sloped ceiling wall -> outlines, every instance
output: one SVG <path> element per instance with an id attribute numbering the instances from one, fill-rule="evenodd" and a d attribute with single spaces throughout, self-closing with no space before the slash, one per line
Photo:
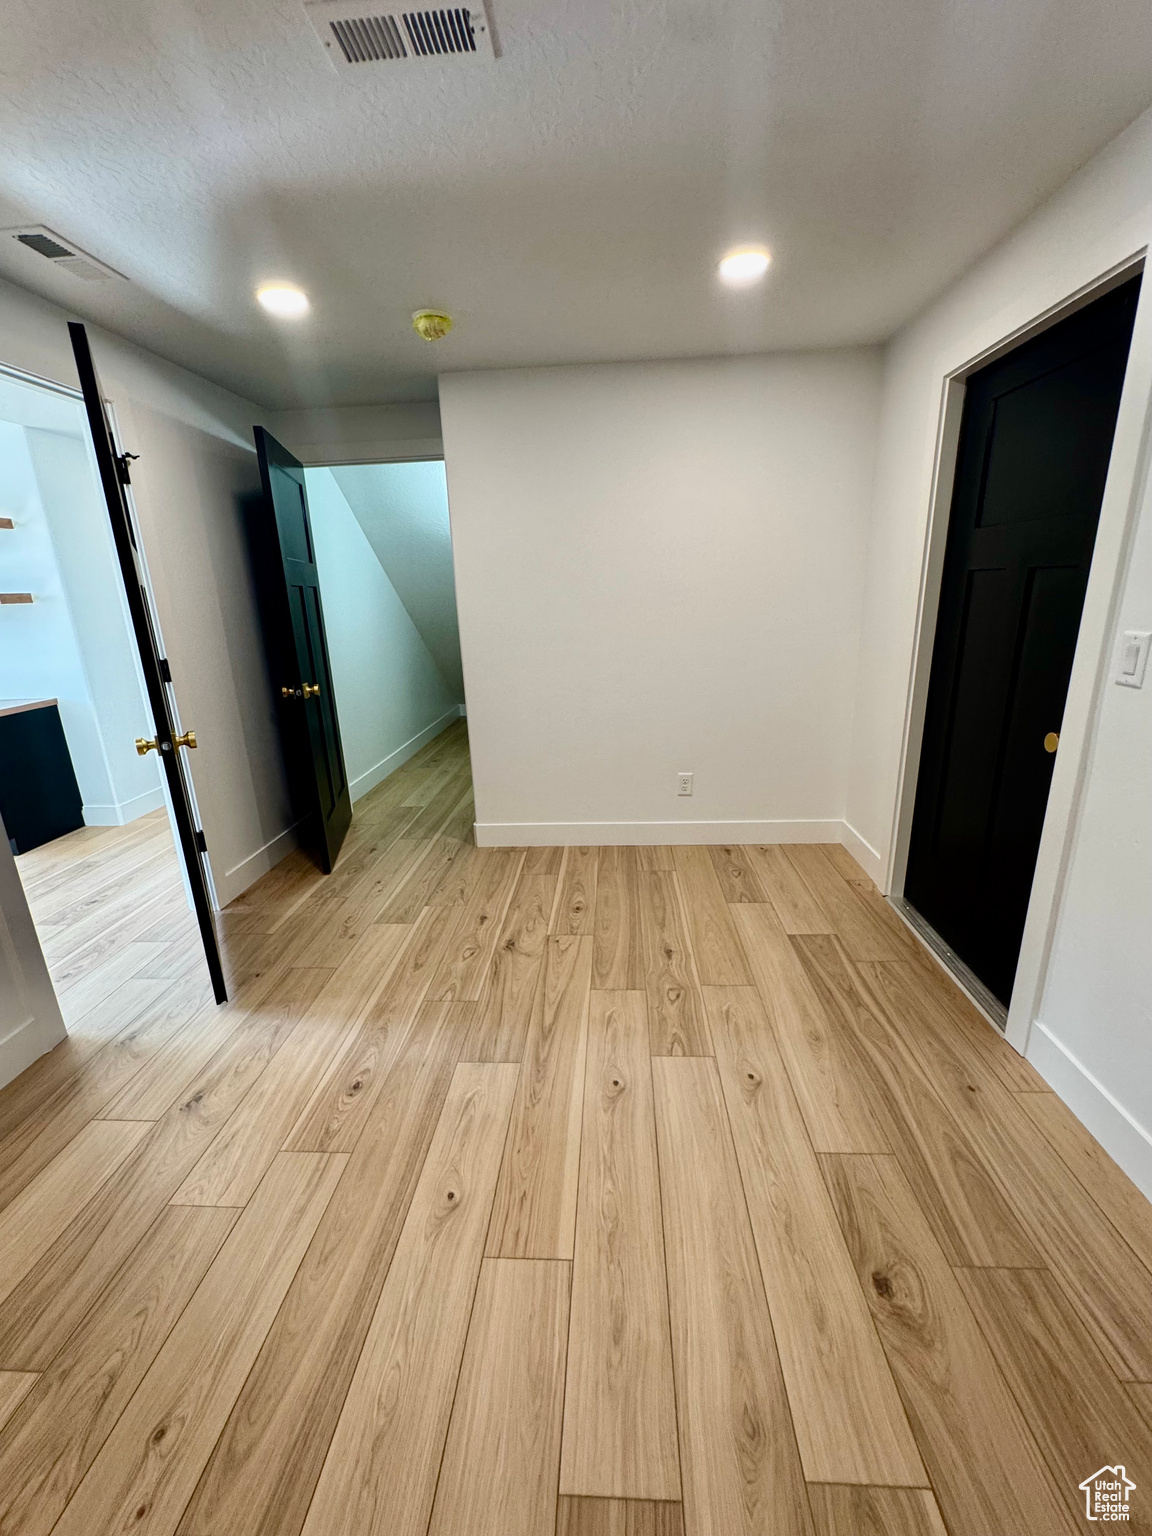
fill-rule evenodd
<path id="1" fill-rule="evenodd" d="M 372 547 L 449 686 L 462 701 L 464 693 L 445 474 L 442 461 L 372 465 L 354 465 L 334 468 L 332 473 Z"/>

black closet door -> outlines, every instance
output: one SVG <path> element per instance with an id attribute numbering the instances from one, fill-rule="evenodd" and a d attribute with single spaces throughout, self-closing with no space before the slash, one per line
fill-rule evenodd
<path id="1" fill-rule="evenodd" d="M 320 590 L 302 464 L 259 425 L 254 430 L 264 493 L 263 518 L 250 522 L 249 533 L 264 595 L 262 620 L 279 700 L 281 731 L 289 780 L 303 821 L 302 837 L 325 874 L 332 870 L 351 820 L 352 810 L 326 639 Z"/>
<path id="2" fill-rule="evenodd" d="M 1136 277 L 968 378 L 935 639 L 904 896 L 1004 1004 L 1009 1001 L 1018 959 L 1108 466 L 1140 283 Z"/>

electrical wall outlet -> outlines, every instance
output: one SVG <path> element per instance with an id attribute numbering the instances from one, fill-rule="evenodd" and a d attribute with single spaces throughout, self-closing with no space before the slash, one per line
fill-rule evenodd
<path id="1" fill-rule="evenodd" d="M 680 772 L 677 777 L 677 781 L 678 785 L 677 792 L 679 796 L 691 796 L 693 793 L 693 772 Z"/>

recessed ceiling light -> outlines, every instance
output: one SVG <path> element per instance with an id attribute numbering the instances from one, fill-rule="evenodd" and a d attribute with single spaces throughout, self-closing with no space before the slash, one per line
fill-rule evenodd
<path id="1" fill-rule="evenodd" d="M 719 264 L 719 275 L 724 282 L 732 286 L 744 286 L 757 281 L 764 276 L 771 262 L 771 254 L 764 247 L 746 247 L 733 250 L 726 254 Z"/>
<path id="2" fill-rule="evenodd" d="M 270 313 L 280 318 L 299 318 L 309 311 L 310 305 L 307 295 L 299 288 L 290 284 L 277 282 L 265 284 L 257 289 L 256 296 L 259 303 Z"/>

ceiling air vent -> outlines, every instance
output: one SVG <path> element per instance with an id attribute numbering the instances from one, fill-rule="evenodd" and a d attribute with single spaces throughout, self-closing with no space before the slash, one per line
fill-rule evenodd
<path id="1" fill-rule="evenodd" d="M 470 6 L 392 12 L 375 8 L 361 0 L 305 0 L 305 9 L 333 64 L 338 68 L 395 61 L 443 58 L 470 60 L 495 58 L 491 27 L 482 0 Z"/>
<path id="2" fill-rule="evenodd" d="M 13 239 L 25 248 L 45 258 L 58 268 L 86 281 L 101 281 L 115 278 L 125 280 L 123 275 L 90 255 L 43 225 L 0 231 L 0 235 Z"/>

